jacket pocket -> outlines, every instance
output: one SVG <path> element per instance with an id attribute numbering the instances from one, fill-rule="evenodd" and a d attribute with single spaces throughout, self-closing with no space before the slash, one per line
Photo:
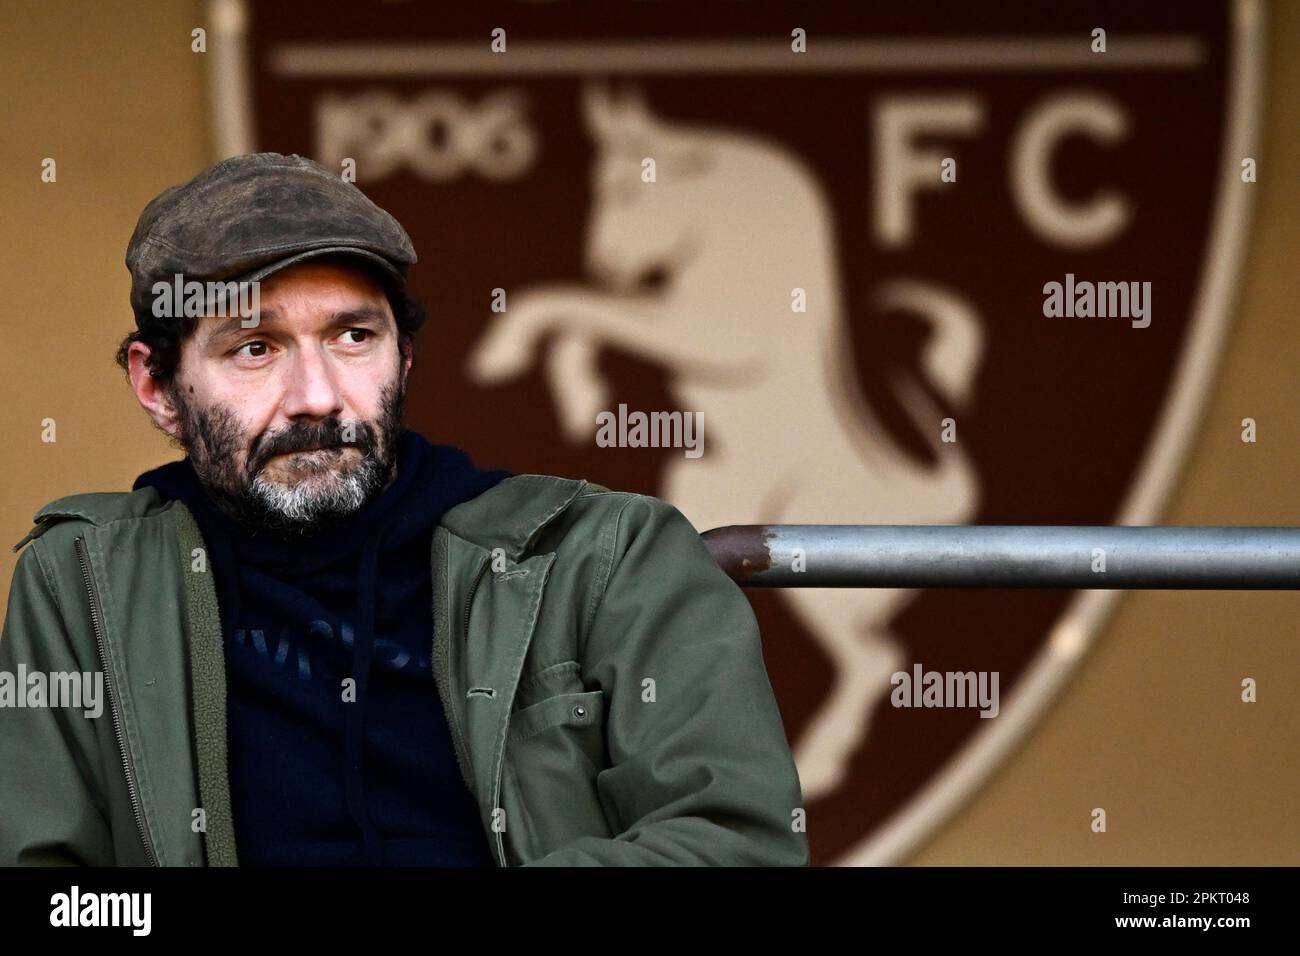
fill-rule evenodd
<path id="1" fill-rule="evenodd" d="M 605 702 L 602 690 L 554 695 L 516 711 L 510 717 L 504 765 L 504 799 L 511 828 L 506 851 L 512 865 L 540 857 L 582 836 L 610 837 L 614 834 L 596 784 L 599 773 L 608 766 L 605 736 Z"/>
<path id="2" fill-rule="evenodd" d="M 562 726 L 578 729 L 590 728 L 603 739 L 604 709 L 604 695 L 601 690 L 561 694 L 547 698 L 518 710 L 511 714 L 509 721 L 509 738 L 513 741 L 525 740 L 553 727 Z"/>

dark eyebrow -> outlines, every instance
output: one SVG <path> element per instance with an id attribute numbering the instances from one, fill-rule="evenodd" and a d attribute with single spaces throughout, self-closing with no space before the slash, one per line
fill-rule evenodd
<path id="1" fill-rule="evenodd" d="M 241 333 L 255 333 L 264 326 L 278 321 L 279 315 L 274 309 L 261 309 L 259 313 L 259 321 L 257 325 L 244 327 L 242 317 L 235 316 L 225 319 L 212 327 L 204 342 L 204 347 L 211 348 L 236 337 Z M 327 320 L 327 328 L 335 328 L 373 323 L 379 325 L 386 324 L 388 315 L 382 308 L 372 305 L 360 305 L 330 314 Z"/>
<path id="2" fill-rule="evenodd" d="M 269 318 L 273 319 L 275 314 L 270 310 L 259 310 L 259 325 L 246 327 L 242 325 L 244 319 L 239 316 L 231 316 L 209 327 L 209 331 L 203 342 L 204 348 L 211 348 L 219 345 L 224 341 L 235 337 L 242 332 L 254 332 Z"/>
<path id="3" fill-rule="evenodd" d="M 371 322 L 382 324 L 386 323 L 389 314 L 377 306 L 369 305 L 362 305 L 354 308 L 342 310 L 331 315 L 328 321 L 329 327 Z"/>

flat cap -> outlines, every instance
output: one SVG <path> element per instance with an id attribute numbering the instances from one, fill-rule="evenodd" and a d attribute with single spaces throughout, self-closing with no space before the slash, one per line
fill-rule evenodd
<path id="1" fill-rule="evenodd" d="M 132 276 L 131 299 L 138 326 L 150 313 L 154 284 L 181 275 L 184 281 L 253 281 L 307 258 L 334 253 L 353 254 L 373 261 L 401 286 L 405 284 L 409 267 L 418 260 L 411 239 L 398 221 L 340 175 L 303 156 L 268 152 L 235 156 L 210 167 L 183 184 L 169 188 L 149 202 L 142 213 L 127 247 L 126 264 Z"/>

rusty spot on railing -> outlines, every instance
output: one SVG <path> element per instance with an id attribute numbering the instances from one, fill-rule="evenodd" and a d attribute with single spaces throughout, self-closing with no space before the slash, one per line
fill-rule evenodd
<path id="1" fill-rule="evenodd" d="M 727 526 L 704 532 L 701 537 L 719 565 L 736 583 L 744 583 L 757 573 L 769 570 L 772 566 L 772 557 L 769 543 L 776 533 L 767 526 L 761 525 Z"/>

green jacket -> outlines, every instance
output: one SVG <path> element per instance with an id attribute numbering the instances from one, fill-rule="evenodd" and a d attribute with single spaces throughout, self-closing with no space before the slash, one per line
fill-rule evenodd
<path id="1" fill-rule="evenodd" d="M 756 619 L 742 591 L 717 567 L 694 528 L 678 510 L 660 499 L 552 476 L 516 475 L 448 511 L 434 531 L 431 558 L 434 604 L 433 671 L 461 768 L 499 865 L 806 865 L 809 857 L 798 777 L 764 664 Z M 225 668 L 216 593 L 199 528 L 184 505 L 147 488 L 130 493 L 81 494 L 55 500 L 39 511 L 15 570 L 0 649 L 0 672 L 103 672 L 107 700 L 98 719 L 66 706 L 0 708 L 0 864 L 236 865 L 237 859 L 227 773 Z"/>

